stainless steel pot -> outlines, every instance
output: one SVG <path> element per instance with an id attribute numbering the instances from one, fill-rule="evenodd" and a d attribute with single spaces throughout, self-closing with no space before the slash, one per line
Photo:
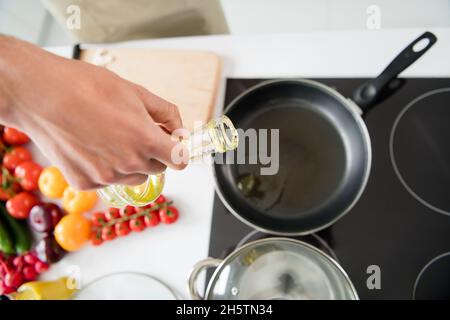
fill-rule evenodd
<path id="1" fill-rule="evenodd" d="M 288 299 L 301 300 L 305 299 L 336 300 L 354 300 L 358 299 L 357 293 L 348 276 L 336 261 L 318 249 L 306 243 L 297 240 L 286 238 L 267 238 L 251 242 L 235 250 L 223 260 L 208 258 L 201 261 L 194 266 L 189 275 L 188 286 L 189 293 L 193 299 L 231 300 L 280 299 Z M 197 280 L 200 272 L 208 268 L 216 268 L 207 286 L 205 297 L 200 296 L 197 286 Z"/>

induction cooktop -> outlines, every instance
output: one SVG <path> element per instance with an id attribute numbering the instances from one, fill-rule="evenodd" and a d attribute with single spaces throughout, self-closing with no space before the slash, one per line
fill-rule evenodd
<path id="1" fill-rule="evenodd" d="M 330 227 L 317 233 L 298 238 L 317 247 L 336 259 L 350 277 L 361 299 L 450 299 L 450 78 L 407 78 L 397 91 L 367 113 L 364 119 L 367 125 L 371 139 L 373 156 L 370 178 L 362 196 L 349 213 Z M 267 236 L 245 225 L 232 215 L 215 194 L 209 251 L 211 257 L 222 258 L 239 246 L 250 241 Z M 328 78 L 316 80 L 334 88 L 347 97 L 351 97 L 354 90 L 367 79 Z M 227 79 L 225 106 L 246 89 L 264 80 L 260 79 Z"/>

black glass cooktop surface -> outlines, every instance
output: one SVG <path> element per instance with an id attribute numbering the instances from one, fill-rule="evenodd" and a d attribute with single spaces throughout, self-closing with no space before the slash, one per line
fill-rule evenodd
<path id="1" fill-rule="evenodd" d="M 299 238 L 316 246 L 335 258 L 348 274 L 355 286 L 361 299 L 450 299 L 450 79 L 434 78 L 407 78 L 399 90 L 368 112 L 365 119 L 371 139 L 373 156 L 370 178 L 362 196 L 349 213 L 329 228 L 312 235 Z M 265 236 L 245 225 L 229 213 L 216 195 L 214 201 L 209 253 L 213 257 L 223 257 L 242 244 Z M 263 80 L 259 79 L 227 79 L 225 106 L 240 93 Z M 353 92 L 366 79 L 314 79 L 335 88 L 346 97 L 351 97 Z M 378 282 L 369 276 L 379 274 Z"/>

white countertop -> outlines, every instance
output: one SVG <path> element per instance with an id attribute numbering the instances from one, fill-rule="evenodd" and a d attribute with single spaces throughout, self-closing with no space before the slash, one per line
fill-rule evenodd
<path id="1" fill-rule="evenodd" d="M 217 103 L 217 112 L 222 109 L 225 77 L 244 78 L 259 77 L 263 78 L 280 77 L 358 77 L 375 76 L 407 45 L 426 30 L 422 29 L 362 31 L 317 32 L 297 34 L 232 36 L 207 36 L 148 40 L 114 44 L 118 46 L 189 49 L 214 51 L 224 58 L 223 79 Z M 95 247 L 88 245 L 78 252 L 69 254 L 46 273 L 44 278 L 51 279 L 67 274 L 74 266 L 79 268 L 82 283 L 86 283 L 102 275 L 117 271 L 140 271 L 154 276 L 165 282 L 183 298 L 187 298 L 186 279 L 191 266 L 208 255 L 209 238 L 214 187 L 211 168 L 207 165 L 195 164 L 180 172 L 168 171 L 164 194 L 175 202 L 180 211 L 180 220 L 173 225 L 150 229 Z M 438 37 L 437 43 L 422 57 L 401 75 L 407 77 L 450 77 L 450 29 L 428 29 Z M 72 51 L 72 47 L 55 47 L 48 50 L 70 58 Z M 37 160 L 43 164 L 49 163 L 36 151 Z"/>

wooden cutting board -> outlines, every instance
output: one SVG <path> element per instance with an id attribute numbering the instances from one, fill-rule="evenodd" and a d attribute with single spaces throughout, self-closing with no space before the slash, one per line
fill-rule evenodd
<path id="1" fill-rule="evenodd" d="M 165 50 L 142 48 L 90 48 L 81 51 L 80 59 L 104 67 L 133 82 L 141 85 L 154 93 L 178 106 L 182 117 L 184 126 L 189 130 L 193 129 L 195 121 L 201 121 L 205 123 L 212 115 L 215 104 L 222 65 L 220 57 L 214 53 L 184 50 Z"/>

